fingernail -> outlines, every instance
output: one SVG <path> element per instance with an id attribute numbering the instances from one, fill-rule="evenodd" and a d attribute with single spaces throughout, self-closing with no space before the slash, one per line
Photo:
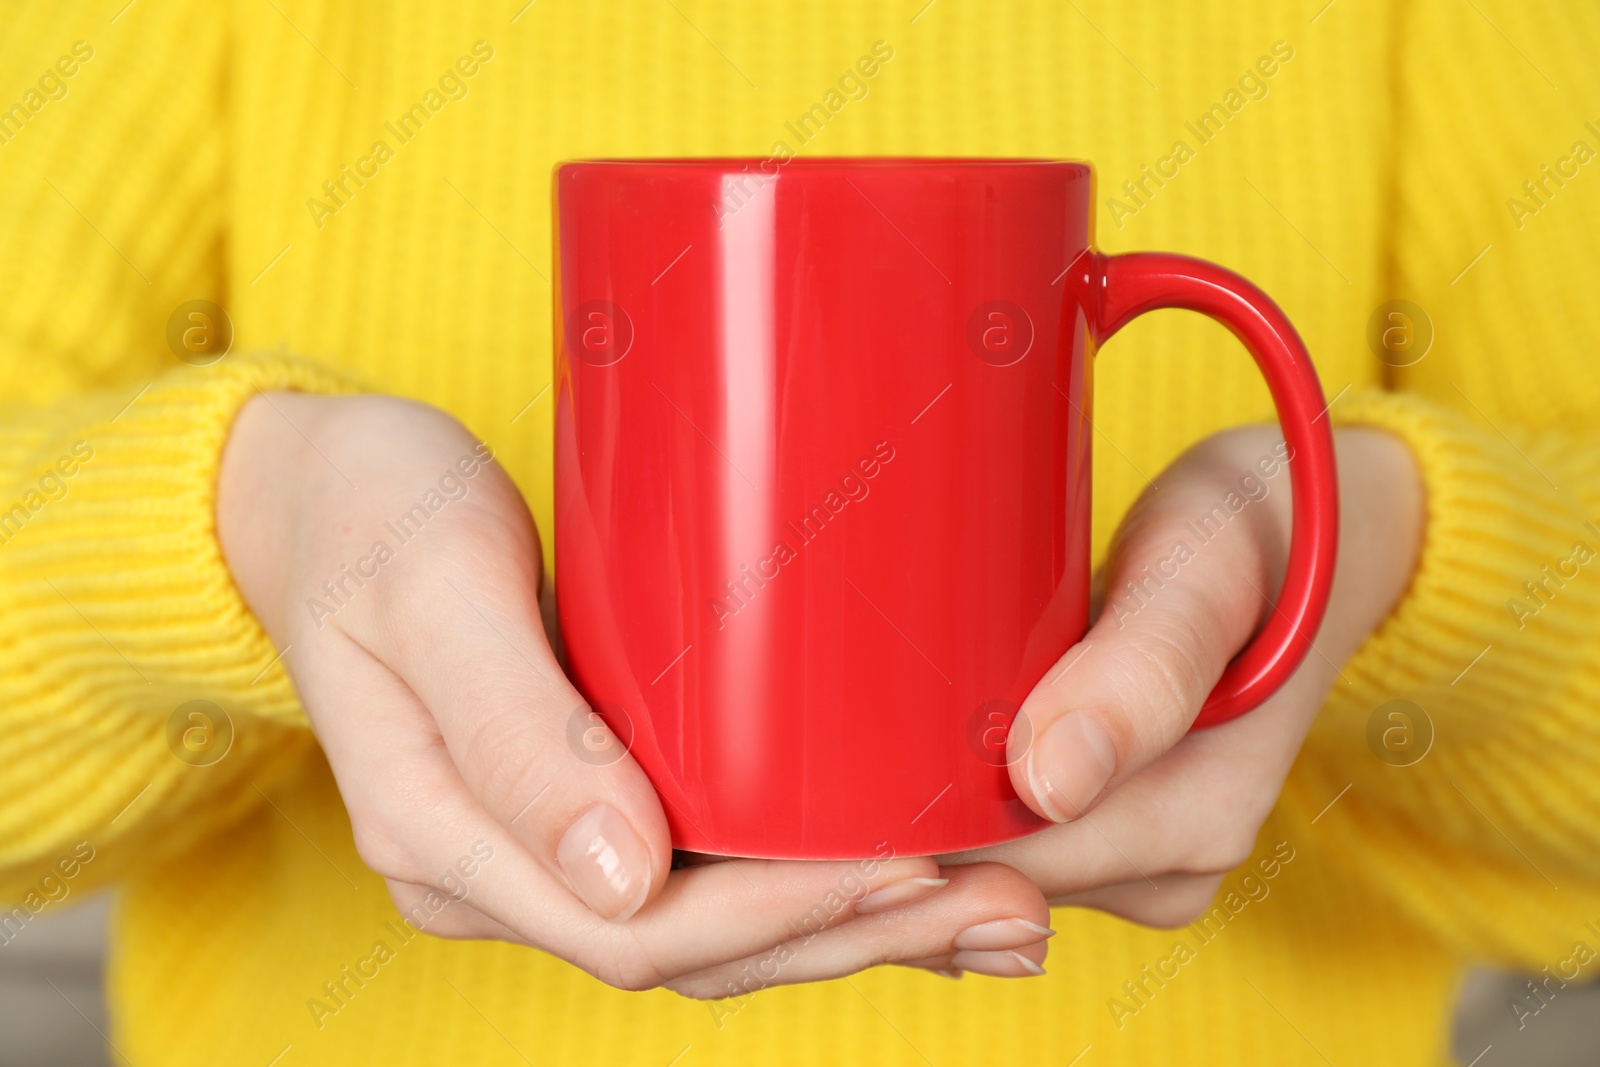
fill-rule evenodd
<path id="1" fill-rule="evenodd" d="M 591 807 L 576 819 L 562 837 L 556 852 L 557 862 L 570 887 L 591 910 L 609 921 L 620 922 L 629 918 L 644 904 L 652 881 L 650 855 L 645 843 L 622 815 L 613 807 L 602 803 Z"/>
<path id="2" fill-rule="evenodd" d="M 909 878 L 877 889 L 864 896 L 856 905 L 856 914 L 871 914 L 903 906 L 926 896 L 947 884 L 948 878 Z"/>
<path id="3" fill-rule="evenodd" d="M 1053 821 L 1066 822 L 1080 816 L 1100 793 L 1115 772 L 1116 754 L 1111 740 L 1103 728 L 1089 715 L 1074 712 L 1066 715 L 1050 726 L 1034 743 L 1027 755 L 1027 779 L 1039 804 Z"/>
<path id="4" fill-rule="evenodd" d="M 1010 918 L 977 924 L 964 930 L 955 937 L 953 944 L 957 950 L 1001 950 L 1021 948 L 1054 936 L 1055 930 L 1020 918 Z"/>
<path id="5" fill-rule="evenodd" d="M 996 977 L 1020 977 L 1041 976 L 1046 973 L 1044 968 L 1030 959 L 1014 951 L 979 951 L 968 950 L 958 952 L 952 957 L 951 964 L 955 968 Z"/>
<path id="6" fill-rule="evenodd" d="M 958 970 L 934 968 L 927 968 L 930 972 L 945 978 L 955 980 L 960 980 L 963 976 L 964 972 Z"/>

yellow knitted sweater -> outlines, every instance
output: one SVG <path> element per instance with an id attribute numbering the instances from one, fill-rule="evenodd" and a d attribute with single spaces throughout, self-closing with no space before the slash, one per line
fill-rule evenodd
<path id="1" fill-rule="evenodd" d="M 1593 6 L 1504 0 L 1151 2 L 521 0 L 324 6 L 305 0 L 96 0 L 88 5 L 14 4 L 0 15 L 0 888 L 2 941 L 99 886 L 121 885 L 110 979 L 116 1049 L 138 1065 L 373 1063 L 819 1064 L 1432 1064 L 1444 1061 L 1449 1003 L 1465 962 L 1477 958 L 1595 978 L 1600 947 L 1600 676 L 1600 377 L 1591 368 L 1600 322 L 1595 234 L 1600 231 L 1600 14 Z M 1428 487 L 1429 532 L 1413 589 L 1342 674 L 1258 843 L 1275 877 L 1228 878 L 1208 926 L 1153 932 L 1094 912 L 1057 910 L 1049 978 L 1019 982 L 883 969 L 834 983 L 771 990 L 723 1007 L 607 989 L 561 961 L 512 945 L 403 938 L 381 880 L 360 865 L 337 793 L 279 658 L 235 591 L 214 539 L 212 497 L 219 452 L 237 408 L 259 388 L 386 390 L 444 406 L 490 442 L 548 532 L 551 516 L 550 172 L 555 160 L 598 155 L 772 154 L 779 141 L 798 153 L 1082 156 L 1098 165 L 1097 227 L 1106 250 L 1167 249 L 1208 257 L 1247 274 L 1283 304 L 1315 356 L 1337 422 L 1387 426 L 1415 449 Z M 1099 358 L 1096 545 L 1152 472 L 1201 435 L 1272 413 L 1252 365 L 1226 332 L 1192 315 L 1141 318 Z M 237 332 L 233 353 L 209 367 L 180 363 L 167 344 L 169 317 L 197 298 L 225 306 Z M 175 759 L 166 737 L 174 709 L 199 698 L 225 708 L 236 732 L 226 757 L 206 767 Z M 1393 767 L 1368 740 L 1374 708 L 1411 700 L 1432 722 L 1432 749 L 1414 766 Z M 872 78 L 847 77 L 874 48 L 888 56 Z M 1407 321 L 1373 314 L 1395 298 L 1416 304 Z"/>

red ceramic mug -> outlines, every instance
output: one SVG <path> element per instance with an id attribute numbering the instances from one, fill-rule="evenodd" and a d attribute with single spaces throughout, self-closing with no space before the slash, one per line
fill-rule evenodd
<path id="1" fill-rule="evenodd" d="M 1322 617 L 1332 577 L 1337 529 L 1335 461 L 1321 387 L 1294 328 L 1267 296 L 1239 276 L 1203 261 L 1166 254 L 1101 255 L 1092 248 L 1092 170 L 1087 164 L 1040 159 L 617 160 L 562 163 L 555 172 L 557 265 L 556 566 L 559 613 L 575 683 L 659 790 L 676 848 L 728 855 L 805 858 L 932 854 L 997 843 L 1045 826 L 1018 798 L 1008 777 L 1006 740 L 1021 700 L 1087 628 L 1089 608 L 1091 369 L 1095 348 L 1135 316 L 1160 307 L 1191 308 L 1225 323 L 1253 355 L 1268 382 L 1290 452 L 1294 525 L 1286 578 L 1271 618 L 1223 675 L 1196 725 L 1221 723 L 1264 701 L 1298 666 Z M 581 708 L 571 735 L 579 756 L 597 763 L 622 756 Z"/>

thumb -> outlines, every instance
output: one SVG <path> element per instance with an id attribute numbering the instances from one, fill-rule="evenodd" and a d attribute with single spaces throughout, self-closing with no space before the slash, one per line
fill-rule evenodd
<path id="1" fill-rule="evenodd" d="M 398 612 L 403 624 L 391 628 L 379 656 L 406 682 L 432 714 L 453 763 L 480 804 L 597 915 L 618 923 L 631 917 L 664 886 L 672 859 L 669 831 L 659 799 L 645 774 L 627 751 L 627 738 L 618 738 L 565 677 L 545 636 L 537 597 L 539 552 L 535 538 L 506 537 L 506 526 L 479 531 L 480 543 L 444 549 L 432 565 L 409 582 L 420 610 Z"/>
<path id="2" fill-rule="evenodd" d="M 1279 477 L 1278 499 L 1269 499 L 1272 484 L 1251 474 L 1248 462 L 1233 462 L 1202 446 L 1181 459 L 1161 477 L 1165 488 L 1148 490 L 1123 522 L 1111 549 L 1104 609 L 1087 634 L 1046 674 L 1022 704 L 1029 729 L 1012 731 L 1008 755 L 1013 783 L 1020 797 L 1037 813 L 1060 823 L 1081 817 L 1113 787 L 1167 751 L 1184 736 L 1231 658 L 1239 652 L 1268 611 L 1287 517 L 1277 512 L 1288 502 L 1287 477 Z"/>

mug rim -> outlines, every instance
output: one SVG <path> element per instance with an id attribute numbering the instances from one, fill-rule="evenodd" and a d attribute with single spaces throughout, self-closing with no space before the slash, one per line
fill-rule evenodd
<path id="1" fill-rule="evenodd" d="M 1023 168 L 1061 168 L 1093 173 L 1092 163 L 1081 159 L 1048 157 L 884 155 L 793 157 L 783 159 L 773 156 L 711 156 L 617 157 L 598 157 L 559 160 L 553 168 L 557 172 L 584 167 L 628 169 L 723 170 L 767 167 L 769 174 L 796 168 L 803 170 L 870 168 L 917 170 L 950 169 L 991 170 Z"/>

